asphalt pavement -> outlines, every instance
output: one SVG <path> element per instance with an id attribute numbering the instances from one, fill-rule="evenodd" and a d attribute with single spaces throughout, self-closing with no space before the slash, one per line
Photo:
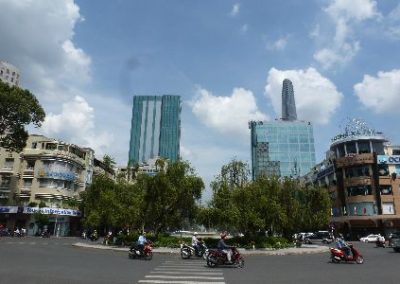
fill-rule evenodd
<path id="1" fill-rule="evenodd" d="M 149 261 L 129 259 L 125 251 L 77 247 L 72 245 L 81 240 L 72 238 L 53 238 L 49 239 L 35 238 L 0 238 L 0 283 L 130 283 L 177 283 L 184 284 L 207 283 L 211 284 L 262 283 L 358 283 L 400 283 L 399 267 L 400 261 L 400 253 L 395 253 L 389 248 L 375 248 L 375 244 L 353 243 L 363 255 L 365 260 L 364 264 L 346 263 L 334 264 L 329 261 L 328 247 L 325 252 L 306 254 L 269 255 L 265 253 L 256 255 L 244 254 L 245 264 L 244 269 L 227 267 L 208 268 L 203 260 L 198 259 L 182 260 L 177 253 L 165 253 L 155 252 L 153 259 Z"/>

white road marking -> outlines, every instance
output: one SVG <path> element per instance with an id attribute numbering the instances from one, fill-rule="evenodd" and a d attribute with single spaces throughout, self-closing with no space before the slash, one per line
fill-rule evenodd
<path id="1" fill-rule="evenodd" d="M 180 281 L 176 280 L 172 281 L 164 280 L 139 280 L 138 283 L 162 283 L 179 284 L 225 284 L 225 282 L 213 282 L 195 281 Z"/>

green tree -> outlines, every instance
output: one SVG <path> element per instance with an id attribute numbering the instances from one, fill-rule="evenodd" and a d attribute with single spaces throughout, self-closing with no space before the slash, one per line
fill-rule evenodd
<path id="1" fill-rule="evenodd" d="M 245 210 L 248 205 L 241 197 L 241 194 L 246 193 L 242 190 L 248 186 L 249 182 L 250 171 L 248 165 L 249 164 L 234 159 L 227 164 L 222 166 L 220 173 L 211 183 L 211 187 L 213 192 L 213 197 L 210 203 L 210 207 L 212 208 L 213 218 L 215 225 L 224 230 L 232 229 L 243 230 L 243 224 L 240 220 L 244 215 Z"/>
<path id="2" fill-rule="evenodd" d="M 254 181 L 248 181 L 248 168 L 245 163 L 233 160 L 228 164 L 223 166 L 220 173 L 211 184 L 213 195 L 208 207 L 199 209 L 197 219 L 207 227 L 211 217 L 214 226 L 229 231 L 236 230 L 246 234 L 252 238 L 259 232 L 264 232 L 268 231 L 273 234 L 277 234 L 289 238 L 296 232 L 306 230 L 319 230 L 328 224 L 330 216 L 330 200 L 327 191 L 323 189 L 304 187 L 297 179 L 270 177 L 260 177 Z"/>
<path id="3" fill-rule="evenodd" d="M 142 210 L 143 214 L 144 227 L 149 227 L 153 229 L 156 235 L 161 231 L 169 227 L 181 227 L 185 221 L 192 222 L 194 219 L 198 201 L 200 200 L 202 191 L 204 188 L 204 184 L 201 178 L 196 175 L 193 168 L 191 168 L 188 162 L 181 161 L 177 161 L 168 164 L 166 171 L 158 172 L 155 176 L 139 175 L 137 180 L 137 184 L 143 193 L 143 205 Z"/>
<path id="4" fill-rule="evenodd" d="M 28 133 L 25 129 L 25 126 L 32 124 L 39 128 L 45 117 L 45 112 L 34 95 L 30 91 L 21 89 L 17 87 L 12 87 L 0 81 L 0 147 L 9 149 L 10 151 L 21 152 L 24 147 L 28 138 Z"/>
<path id="5" fill-rule="evenodd" d="M 116 164 L 115 160 L 111 156 L 106 154 L 106 155 L 103 156 L 103 160 L 102 161 L 107 171 L 112 172 L 113 174 L 114 170 L 115 169 L 113 169 Z"/>

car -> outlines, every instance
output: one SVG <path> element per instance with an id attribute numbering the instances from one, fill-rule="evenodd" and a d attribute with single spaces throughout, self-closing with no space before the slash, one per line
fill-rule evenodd
<path id="1" fill-rule="evenodd" d="M 396 252 L 400 252 L 400 232 L 395 232 L 391 234 L 389 238 L 389 244 L 393 249 Z"/>
<path id="2" fill-rule="evenodd" d="M 369 234 L 368 236 L 362 237 L 360 239 L 361 242 L 365 242 L 367 243 L 372 242 L 376 242 L 378 238 L 379 236 L 380 238 L 380 234 Z"/>
<path id="3" fill-rule="evenodd" d="M 330 235 L 329 231 L 318 231 L 312 234 L 314 235 L 309 238 L 313 239 L 320 239 L 329 238 L 330 236 Z"/>

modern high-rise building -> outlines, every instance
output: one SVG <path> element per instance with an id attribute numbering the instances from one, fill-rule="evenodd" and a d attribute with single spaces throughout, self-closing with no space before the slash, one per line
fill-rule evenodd
<path id="1" fill-rule="evenodd" d="M 8 83 L 11 86 L 19 86 L 19 82 L 20 76 L 19 71 L 16 67 L 9 63 L 2 61 L 0 61 L 0 80 L 4 82 L 4 83 Z"/>
<path id="2" fill-rule="evenodd" d="M 134 96 L 133 103 L 129 157 L 129 163 L 130 165 L 147 163 L 148 160 L 160 157 L 167 159 L 171 161 L 175 161 L 179 159 L 180 147 L 180 124 L 181 126 L 180 115 L 181 111 L 180 96 L 170 95 L 165 95 L 161 96 Z"/>
<path id="3" fill-rule="evenodd" d="M 315 152 L 314 145 L 313 128 L 311 122 L 301 121 L 297 120 L 296 108 L 294 97 L 293 86 L 290 80 L 285 79 L 283 83 L 282 96 L 282 120 L 268 121 L 250 121 L 249 126 L 251 133 L 252 178 L 255 179 L 260 176 L 299 177 L 307 173 L 315 164 Z"/>
<path id="4" fill-rule="evenodd" d="M 289 121 L 293 121 L 297 120 L 297 116 L 296 109 L 294 94 L 293 86 L 292 82 L 288 79 L 284 79 L 283 83 L 282 92 L 282 120 Z"/>
<path id="5" fill-rule="evenodd" d="M 278 120 L 270 122 L 264 121 L 253 121 L 248 124 L 251 132 L 252 171 L 254 180 L 261 175 L 269 176 L 294 177 L 298 177 L 307 173 L 315 164 L 315 154 L 313 133 L 313 129 L 310 122 L 298 121 L 289 121 Z"/>

